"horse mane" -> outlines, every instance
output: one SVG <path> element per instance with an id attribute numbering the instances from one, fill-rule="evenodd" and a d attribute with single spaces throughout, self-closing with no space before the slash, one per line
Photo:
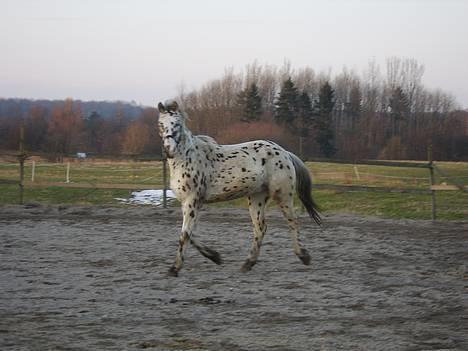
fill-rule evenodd
<path id="1" fill-rule="evenodd" d="M 212 143 L 218 145 L 217 141 L 213 138 L 209 136 L 205 135 L 197 135 L 196 138 L 197 138 L 203 141 L 203 142 Z"/>

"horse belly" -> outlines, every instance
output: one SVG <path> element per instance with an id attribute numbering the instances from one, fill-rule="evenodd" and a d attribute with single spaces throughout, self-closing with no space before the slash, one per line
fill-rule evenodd
<path id="1" fill-rule="evenodd" d="M 226 180 L 218 181 L 213 182 L 208 188 L 206 193 L 205 202 L 214 202 L 231 200 L 247 196 L 251 194 L 259 192 L 262 190 L 263 182 L 259 177 L 238 177 Z"/>

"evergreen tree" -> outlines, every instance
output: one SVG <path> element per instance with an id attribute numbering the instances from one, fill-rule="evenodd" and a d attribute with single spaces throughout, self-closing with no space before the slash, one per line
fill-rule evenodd
<path id="1" fill-rule="evenodd" d="M 332 127 L 332 113 L 335 102 L 334 97 L 334 91 L 329 83 L 325 82 L 321 87 L 319 93 L 319 98 L 317 104 L 317 117 L 315 121 L 315 124 L 317 132 L 317 141 L 323 155 L 328 158 L 333 156 L 336 152 L 336 150 L 333 144 L 334 135 Z"/>
<path id="2" fill-rule="evenodd" d="M 104 123 L 102 116 L 96 111 L 92 111 L 90 115 L 85 119 L 85 127 L 88 138 L 87 142 L 88 146 L 87 151 L 101 152 L 103 140 L 101 135 L 102 131 L 102 127 Z"/>
<path id="3" fill-rule="evenodd" d="M 392 93 L 389 106 L 391 110 L 390 117 L 391 115 L 392 129 L 392 136 L 396 136 L 400 135 L 402 122 L 406 120 L 408 115 L 410 111 L 409 103 L 407 98 L 401 87 L 396 87 Z"/>
<path id="4" fill-rule="evenodd" d="M 312 102 L 307 92 L 303 91 L 299 98 L 299 116 L 297 130 L 299 137 L 299 155 L 302 159 L 303 157 L 304 140 L 309 136 L 310 128 L 312 124 L 314 115 L 313 111 Z"/>
<path id="5" fill-rule="evenodd" d="M 252 83 L 248 89 L 244 90 L 239 94 L 238 99 L 238 103 L 242 111 L 242 115 L 241 120 L 246 122 L 250 122 L 255 121 L 260 119 L 262 112 L 262 98 L 259 93 L 259 89 L 255 83 Z"/>
<path id="6" fill-rule="evenodd" d="M 275 105 L 275 118 L 276 122 L 285 125 L 288 130 L 293 134 L 298 136 L 299 156 L 303 159 L 304 140 L 308 137 L 311 125 L 312 125 L 314 116 L 312 102 L 306 91 L 299 93 L 292 80 L 289 77 L 283 84 L 278 98 Z"/>
<path id="7" fill-rule="evenodd" d="M 297 134 L 297 129 L 294 123 L 299 114 L 299 95 L 298 91 L 290 77 L 283 83 L 283 84 L 277 100 L 275 104 L 275 119 L 277 123 L 284 124 L 293 134 Z"/>

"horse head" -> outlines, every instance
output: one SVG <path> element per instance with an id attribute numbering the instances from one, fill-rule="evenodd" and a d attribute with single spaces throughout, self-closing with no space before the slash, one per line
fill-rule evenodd
<path id="1" fill-rule="evenodd" d="M 165 151 L 168 158 L 173 158 L 181 142 L 183 141 L 185 133 L 184 128 L 185 122 L 185 118 L 176 101 L 172 100 L 167 100 L 164 105 L 161 101 L 158 105 L 159 113 L 159 117 L 158 121 L 159 125 L 159 132 L 163 145 Z"/>

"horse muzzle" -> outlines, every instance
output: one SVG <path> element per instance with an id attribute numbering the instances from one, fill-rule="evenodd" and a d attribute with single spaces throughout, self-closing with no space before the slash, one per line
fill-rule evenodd
<path id="1" fill-rule="evenodd" d="M 177 150 L 177 143 L 172 139 L 166 139 L 165 141 L 164 139 L 163 147 L 167 158 L 173 158 Z"/>

